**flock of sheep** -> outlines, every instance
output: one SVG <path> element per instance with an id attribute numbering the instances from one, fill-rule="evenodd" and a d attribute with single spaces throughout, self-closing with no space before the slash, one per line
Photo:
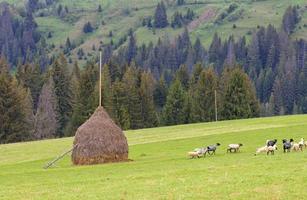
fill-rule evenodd
<path id="1" fill-rule="evenodd" d="M 292 139 L 289 140 L 285 139 L 282 140 L 283 144 L 283 149 L 284 153 L 292 151 L 303 151 L 303 148 L 307 148 L 307 141 L 305 141 L 302 137 L 300 141 L 300 142 L 297 143 Z M 220 143 L 216 143 L 216 144 L 205 147 L 200 148 L 196 148 L 194 151 L 188 152 L 188 156 L 191 158 L 197 158 L 204 157 L 208 154 L 209 155 L 213 155 L 217 149 L 218 146 L 220 146 Z M 263 153 L 274 155 L 274 153 L 277 149 L 277 139 L 273 139 L 275 140 L 267 140 L 265 146 L 256 149 L 255 155 L 260 154 L 258 153 Z M 240 147 L 244 145 L 240 143 L 238 144 L 229 144 L 227 148 L 227 153 L 235 153 L 240 151 Z"/>

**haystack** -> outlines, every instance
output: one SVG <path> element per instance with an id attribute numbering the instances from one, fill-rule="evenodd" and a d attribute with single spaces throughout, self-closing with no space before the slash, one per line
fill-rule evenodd
<path id="1" fill-rule="evenodd" d="M 128 161 L 128 147 L 127 140 L 123 132 L 113 121 L 109 116 L 103 107 L 98 107 L 93 115 L 82 125 L 78 129 L 75 136 L 74 143 L 74 148 L 72 154 L 72 162 L 76 165 L 88 165 L 115 162 Z"/>

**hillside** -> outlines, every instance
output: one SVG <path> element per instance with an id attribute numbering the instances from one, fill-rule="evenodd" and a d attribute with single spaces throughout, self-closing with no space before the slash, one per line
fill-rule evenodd
<path id="1" fill-rule="evenodd" d="M 226 198 L 231 199 L 300 199 L 305 191 L 307 176 L 303 176 L 306 172 L 307 151 L 287 154 L 282 154 L 281 139 L 286 138 L 293 138 L 297 141 L 302 137 L 307 138 L 307 115 L 302 115 L 278 117 L 216 122 L 138 130 L 126 132 L 130 147 L 130 158 L 134 162 L 80 167 L 72 167 L 69 156 L 50 169 L 42 170 L 44 164 L 62 152 L 70 148 L 72 144 L 72 138 L 61 139 L 4 145 L 0 145 L 0 199 L 130 199 L 222 199 Z M 212 144 L 220 141 L 221 145 L 215 156 L 191 160 L 187 158 L 186 153 L 194 148 Z M 279 149 L 274 156 L 261 155 L 257 156 L 252 155 L 256 148 L 264 145 L 265 140 L 277 137 Z M 244 143 L 241 153 L 235 154 L 226 154 L 227 143 Z"/>
<path id="2" fill-rule="evenodd" d="M 81 47 L 90 57 L 94 52 L 92 48 L 94 44 L 97 48 L 101 45 L 109 44 L 111 41 L 115 44 L 125 42 L 130 28 L 136 36 L 138 44 L 147 43 L 151 41 L 156 42 L 159 37 L 168 37 L 171 39 L 183 32 L 183 28 L 173 28 L 169 26 L 163 29 L 153 29 L 142 25 L 142 20 L 153 16 L 158 0 L 122 0 L 118 1 L 108 0 L 77 0 L 73 1 L 67 0 L 59 0 L 45 6 L 45 1 L 39 1 L 42 8 L 35 10 L 35 19 L 38 25 L 38 30 L 46 37 L 48 45 L 54 44 L 57 51 L 64 45 L 68 36 L 75 46 L 71 58 L 76 60 L 78 51 Z M 198 36 L 204 45 L 208 47 L 212 40 L 213 34 L 217 31 L 222 38 L 228 38 L 229 34 L 236 37 L 245 35 L 250 37 L 251 31 L 260 26 L 266 26 L 271 23 L 276 27 L 280 27 L 283 15 L 286 9 L 290 5 L 299 5 L 302 7 L 306 6 L 305 0 L 272 0 L 258 1 L 244 0 L 236 1 L 212 0 L 200 0 L 196 1 L 192 0 L 186 0 L 184 5 L 180 6 L 176 4 L 177 0 L 167 0 L 166 3 L 168 20 L 170 23 L 176 10 L 184 14 L 189 8 L 194 11 L 196 17 L 187 25 L 193 42 Z M 301 20 L 292 36 L 293 39 L 300 38 L 307 39 L 307 16 L 306 9 L 302 9 Z M 93 26 L 94 32 L 85 34 L 83 31 L 83 25 L 89 21 Z M 237 4 L 235 10 L 223 17 L 223 20 L 218 20 L 231 4 Z M 23 7 L 23 1 L 15 0 L 9 0 L 8 2 L 18 8 Z M 60 6 L 66 9 L 65 13 L 58 10 Z M 97 11 L 100 4 L 101 6 L 101 12 Z M 109 36 L 112 31 L 112 37 Z M 53 49 L 52 53 L 56 53 Z"/>

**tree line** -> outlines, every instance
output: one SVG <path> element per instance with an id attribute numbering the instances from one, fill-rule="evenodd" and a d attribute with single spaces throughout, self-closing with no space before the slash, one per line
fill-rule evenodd
<path id="1" fill-rule="evenodd" d="M 240 65 L 230 65 L 224 69 L 223 75 L 219 77 L 212 67 L 197 64 L 192 74 L 188 73 L 188 69 L 184 64 L 179 68 L 171 81 L 167 83 L 162 75 L 159 80 L 155 79 L 151 72 L 137 67 L 134 62 L 122 68 L 112 63 L 104 64 L 102 74 L 102 83 L 103 105 L 115 122 L 124 129 L 134 129 L 154 127 L 164 125 L 172 125 L 196 122 L 205 122 L 215 120 L 215 90 L 218 94 L 218 119 L 234 119 L 254 117 L 259 116 L 259 105 L 253 84 Z M 0 113 L 0 143 L 4 143 L 69 136 L 73 135 L 78 127 L 85 122 L 98 106 L 98 66 L 95 61 L 89 62 L 82 71 L 76 63 L 71 71 L 69 71 L 67 62 L 63 54 L 57 58 L 46 72 L 42 72 L 38 65 L 26 64 L 19 67 L 15 76 L 9 73 L 8 65 L 4 57 L 1 58 L 0 67 L 0 92 L 1 96 Z"/>
<path id="2" fill-rule="evenodd" d="M 198 122 L 215 121 L 215 90 L 217 95 L 218 118 L 222 120 L 299 113 L 307 113 L 307 84 L 306 43 L 304 39 L 292 41 L 290 37 L 299 19 L 298 12 L 293 11 L 298 7 L 290 7 L 285 14 L 280 31 L 272 25 L 259 28 L 253 32 L 250 41 L 243 37 L 236 39 L 232 36 L 223 41 L 216 33 L 208 49 L 203 46 L 199 38 L 192 42 L 187 29 L 174 40 L 164 39 L 159 39 L 156 44 L 151 43 L 139 45 L 132 31 L 129 32 L 128 44 L 114 53 L 113 45 L 108 45 L 103 48 L 103 105 L 115 122 L 124 129 L 133 129 Z M 76 129 L 93 113 L 98 104 L 98 58 L 89 61 L 81 70 L 77 62 L 70 68 L 64 54 L 48 59 L 27 59 L 23 62 L 17 62 L 16 73 L 11 73 L 11 61 L 8 55 L 2 50 L 0 62 L 0 143 L 4 143 L 70 136 L 74 134 Z"/>

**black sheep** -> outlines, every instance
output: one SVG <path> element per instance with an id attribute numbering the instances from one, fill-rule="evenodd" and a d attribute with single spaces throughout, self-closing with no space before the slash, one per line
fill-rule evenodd
<path id="1" fill-rule="evenodd" d="M 291 141 L 287 141 L 286 139 L 283 139 L 283 147 L 284 153 L 289 152 L 290 152 L 292 145 L 291 143 L 295 140 L 291 139 L 289 140 Z"/>
<path id="2" fill-rule="evenodd" d="M 205 149 L 204 158 L 208 152 L 209 155 L 215 154 L 215 152 L 217 148 L 217 146 L 220 146 L 220 143 L 217 143 L 214 145 L 207 146 L 206 151 Z"/>
<path id="3" fill-rule="evenodd" d="M 266 147 L 273 146 L 277 143 L 277 139 L 273 139 L 275 140 L 268 140 L 266 144 L 268 146 Z"/>

